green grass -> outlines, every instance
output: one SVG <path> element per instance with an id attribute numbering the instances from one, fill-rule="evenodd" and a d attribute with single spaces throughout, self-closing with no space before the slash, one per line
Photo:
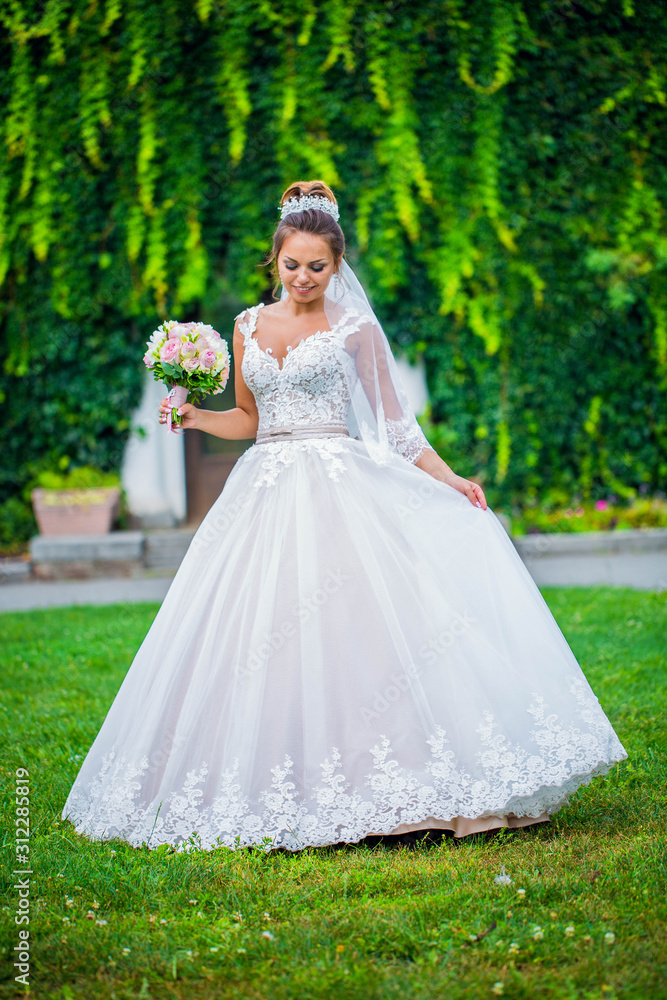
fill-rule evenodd
<path id="1" fill-rule="evenodd" d="M 666 594 L 601 588 L 545 589 L 544 594 L 629 754 L 629 759 L 579 792 L 548 826 L 416 848 L 366 847 L 310 849 L 298 854 L 219 850 L 187 854 L 88 841 L 58 820 L 67 792 L 157 608 L 153 606 L 52 610 L 0 615 L 3 640 L 2 749 L 4 860 L 13 868 L 13 787 L 16 767 L 29 767 L 32 793 L 31 996 L 83 1000 L 141 998 L 266 998 L 272 1000 L 380 1000 L 415 998 L 642 998 L 667 998 L 665 815 L 667 804 Z M 11 877 L 4 886 L 2 998 L 24 995 L 12 980 L 16 897 Z M 513 881 L 508 887 L 493 883 L 503 865 Z"/>

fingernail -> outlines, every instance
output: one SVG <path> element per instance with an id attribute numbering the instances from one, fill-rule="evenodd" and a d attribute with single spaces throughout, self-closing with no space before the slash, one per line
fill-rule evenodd
<path id="1" fill-rule="evenodd" d="M 481 503 L 478 501 L 476 501 L 476 506 L 481 508 Z"/>
<path id="2" fill-rule="evenodd" d="M 182 410 L 180 408 L 176 411 L 178 416 L 182 415 Z"/>

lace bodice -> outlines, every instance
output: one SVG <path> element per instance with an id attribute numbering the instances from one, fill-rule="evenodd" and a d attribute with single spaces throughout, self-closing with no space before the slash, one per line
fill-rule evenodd
<path id="1" fill-rule="evenodd" d="M 263 351 L 254 335 L 261 303 L 244 311 L 237 316 L 244 343 L 242 374 L 256 401 L 259 416 L 258 435 L 274 428 L 301 427 L 345 428 L 354 390 L 359 378 L 356 367 L 352 337 L 370 318 L 363 313 L 350 308 L 331 329 L 307 336 L 293 348 L 288 346 L 286 355 L 281 364 L 272 354 L 270 347 Z M 413 464 L 429 445 L 413 414 L 408 414 L 400 420 L 386 419 L 387 435 L 392 448 Z"/>
<path id="2" fill-rule="evenodd" d="M 262 302 L 239 315 L 246 318 L 239 324 L 244 339 L 243 378 L 255 397 L 259 415 L 258 433 L 280 427 L 345 425 L 356 373 L 353 356 L 345 350 L 345 340 L 359 328 L 360 315 L 346 315 L 330 330 L 319 331 L 299 342 L 295 348 L 288 347 L 287 354 L 282 363 L 270 353 L 272 349 L 263 350 L 253 336 Z"/>

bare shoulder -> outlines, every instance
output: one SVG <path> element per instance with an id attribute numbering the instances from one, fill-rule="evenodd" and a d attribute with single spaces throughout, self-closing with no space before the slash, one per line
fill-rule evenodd
<path id="1" fill-rule="evenodd" d="M 280 301 L 279 301 L 263 305 L 263 311 L 264 315 L 280 315 L 284 313 L 284 304 Z"/>
<path id="2" fill-rule="evenodd" d="M 261 313 L 261 319 L 262 327 L 266 328 L 268 319 L 268 327 L 280 328 L 285 319 L 285 312 L 284 305 L 282 301 L 266 304 L 262 304 L 261 308 L 257 306 L 258 320 Z"/>

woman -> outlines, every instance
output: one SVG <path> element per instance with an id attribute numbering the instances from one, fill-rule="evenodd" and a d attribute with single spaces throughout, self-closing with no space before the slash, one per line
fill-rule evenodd
<path id="1" fill-rule="evenodd" d="M 257 438 L 236 464 L 199 530 L 80 770 L 62 813 L 92 838 L 120 837 L 132 843 L 296 849 L 429 829 L 451 830 L 456 835 L 546 821 L 577 788 L 627 756 L 558 627 L 478 484 L 456 475 L 430 447 L 407 400 L 387 339 L 348 263 L 334 195 L 321 181 L 295 183 L 284 194 L 271 260 L 283 290 L 279 302 L 247 309 L 235 319 L 236 408 L 222 413 L 182 406 L 183 425 L 229 439 Z"/>

